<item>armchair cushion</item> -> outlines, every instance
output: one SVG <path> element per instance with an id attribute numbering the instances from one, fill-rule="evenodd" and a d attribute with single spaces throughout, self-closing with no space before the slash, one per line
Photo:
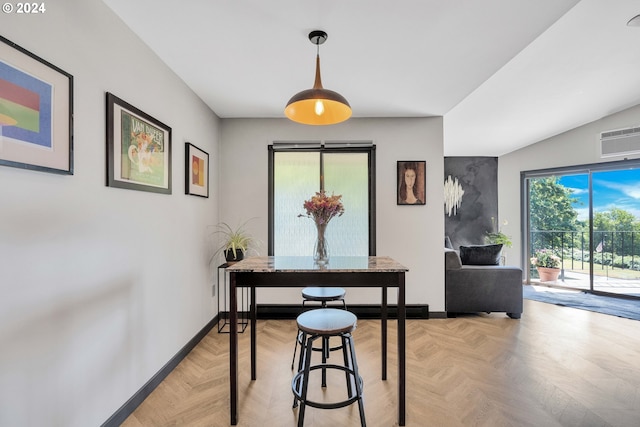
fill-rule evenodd
<path id="1" fill-rule="evenodd" d="M 487 245 L 460 246 L 460 257 L 463 265 L 499 265 L 501 252 L 502 248 L 502 244 L 491 244 Z"/>

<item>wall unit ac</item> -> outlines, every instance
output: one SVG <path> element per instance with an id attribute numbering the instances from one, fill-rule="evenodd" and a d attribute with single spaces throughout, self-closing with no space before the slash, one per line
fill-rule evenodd
<path id="1" fill-rule="evenodd" d="M 629 128 L 604 132 L 602 132 L 600 137 L 601 157 L 609 157 L 634 154 L 640 154 L 640 127 L 636 127 L 632 128 Z"/>

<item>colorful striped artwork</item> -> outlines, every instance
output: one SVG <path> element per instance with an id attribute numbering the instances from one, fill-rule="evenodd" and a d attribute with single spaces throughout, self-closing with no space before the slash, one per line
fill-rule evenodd
<path id="1" fill-rule="evenodd" d="M 2 137 L 11 138 L 21 142 L 34 144 L 42 147 L 53 148 L 52 129 L 52 99 L 53 87 L 48 83 L 38 79 L 0 60 L 0 124 L 2 128 Z"/>

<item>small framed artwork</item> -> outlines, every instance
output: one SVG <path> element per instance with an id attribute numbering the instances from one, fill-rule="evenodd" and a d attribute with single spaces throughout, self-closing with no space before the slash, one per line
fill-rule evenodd
<path id="1" fill-rule="evenodd" d="M 397 205 L 426 205 L 425 197 L 426 179 L 426 161 L 397 161 Z"/>
<path id="2" fill-rule="evenodd" d="M 61 174 L 73 175 L 73 76 L 0 35 L 0 165 Z"/>
<path id="3" fill-rule="evenodd" d="M 205 152 L 192 144 L 187 142 L 185 145 L 185 194 L 209 198 L 209 155 Z"/>
<path id="4" fill-rule="evenodd" d="M 107 186 L 128 189 L 166 194 L 171 194 L 171 128 L 147 114 L 112 94 L 107 92 Z"/>

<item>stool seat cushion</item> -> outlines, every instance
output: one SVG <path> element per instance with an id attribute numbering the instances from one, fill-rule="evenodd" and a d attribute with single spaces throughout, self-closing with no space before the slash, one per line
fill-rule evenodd
<path id="1" fill-rule="evenodd" d="M 324 308 L 307 311 L 301 314 L 297 318 L 297 325 L 300 330 L 310 334 L 325 335 L 336 335 L 353 331 L 356 327 L 357 323 L 357 317 L 352 313 L 346 310 L 329 308 Z"/>
<path id="2" fill-rule="evenodd" d="M 304 299 L 315 301 L 330 301 L 339 300 L 344 298 L 346 292 L 343 288 L 331 287 L 307 287 L 302 290 L 302 295 Z"/>

